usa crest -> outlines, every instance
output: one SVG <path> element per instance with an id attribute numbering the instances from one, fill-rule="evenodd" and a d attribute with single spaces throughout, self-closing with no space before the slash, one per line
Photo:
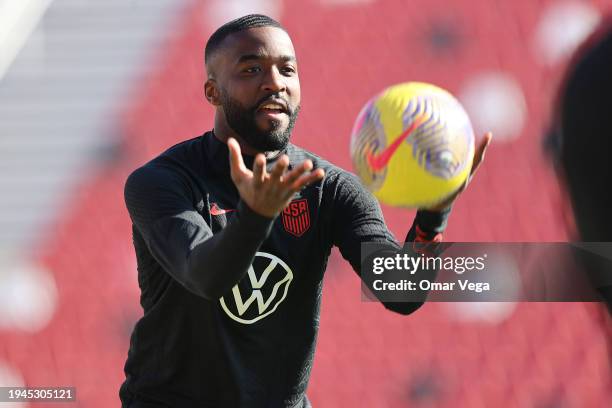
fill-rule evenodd
<path id="1" fill-rule="evenodd" d="M 310 227 L 310 219 L 309 208 L 307 199 L 299 199 L 291 202 L 282 212 L 282 220 L 285 230 L 289 233 L 297 237 L 302 236 Z"/>

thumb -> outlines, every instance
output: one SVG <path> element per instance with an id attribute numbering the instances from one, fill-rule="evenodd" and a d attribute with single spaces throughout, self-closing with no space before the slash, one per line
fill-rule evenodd
<path id="1" fill-rule="evenodd" d="M 487 132 L 484 136 L 483 139 L 478 147 L 477 151 L 475 153 L 472 167 L 470 176 L 471 175 L 472 177 L 484 159 L 486 151 L 491 142 L 493 136 L 491 132 Z"/>

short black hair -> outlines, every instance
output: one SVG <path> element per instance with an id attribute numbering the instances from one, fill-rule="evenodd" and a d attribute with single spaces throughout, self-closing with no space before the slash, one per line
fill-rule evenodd
<path id="1" fill-rule="evenodd" d="M 277 21 L 265 15 L 259 14 L 251 14 L 235 19 L 219 27 L 210 37 L 207 42 L 205 49 L 205 63 L 208 63 L 211 56 L 218 49 L 225 38 L 230 35 L 247 29 L 261 27 L 275 27 L 286 31 L 284 27 Z"/>

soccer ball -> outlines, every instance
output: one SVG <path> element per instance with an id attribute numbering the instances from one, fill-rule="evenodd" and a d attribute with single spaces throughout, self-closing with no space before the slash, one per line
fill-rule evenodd
<path id="1" fill-rule="evenodd" d="M 448 92 L 431 84 L 415 82 L 408 82 L 389 87 L 366 103 L 356 119 L 352 132 L 350 150 L 355 171 L 365 185 L 380 201 L 393 206 L 416 208 L 434 205 L 449 197 L 464 184 L 469 174 L 474 153 L 474 134 L 468 115 L 458 101 Z"/>

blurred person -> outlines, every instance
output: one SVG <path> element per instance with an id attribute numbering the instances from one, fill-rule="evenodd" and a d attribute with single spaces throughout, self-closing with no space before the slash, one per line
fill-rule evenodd
<path id="1" fill-rule="evenodd" d="M 300 108 L 300 88 L 297 62 L 290 36 L 277 21 L 262 15 L 249 15 L 224 24 L 209 38 L 205 50 L 205 63 L 208 76 L 204 87 L 206 99 L 215 107 L 214 129 L 200 136 L 177 144 L 130 174 L 125 184 L 125 201 L 131 218 L 144 314 L 133 330 L 120 395 L 123 407 L 311 407 L 305 394 L 313 362 L 324 271 L 333 245 L 360 275 L 360 244 L 365 241 L 386 243 L 394 251 L 401 249 L 386 226 L 378 203 L 355 176 L 290 143 L 290 136 Z M 405 241 L 439 242 L 456 194 L 442 204 L 418 211 Z M 410 314 L 423 303 L 384 302 L 385 307 L 397 313 Z M 471 175 L 478 168 L 491 137 L 487 135 L 476 150 Z"/>
<path id="2" fill-rule="evenodd" d="M 612 124 L 610 120 L 612 93 L 612 24 L 607 20 L 584 43 L 574 55 L 560 87 L 551 130 L 546 142 L 548 149 L 552 154 L 561 179 L 569 195 L 579 239 L 585 242 L 612 242 L 612 194 L 609 189 L 610 181 L 612 177 Z M 612 315 L 612 289 L 610 276 L 612 272 L 612 264 L 601 257 L 582 251 L 576 251 L 579 259 Z"/>
<path id="3" fill-rule="evenodd" d="M 551 130 L 546 141 L 546 146 L 552 155 L 561 180 L 568 194 L 579 239 L 585 242 L 604 243 L 604 250 L 608 253 L 612 238 L 612 194 L 608 188 L 612 174 L 612 161 L 609 156 L 612 151 L 612 124 L 610 120 L 612 89 L 612 20 L 607 19 L 583 44 L 574 55 L 559 90 Z M 579 246 L 575 250 L 576 259 L 607 307 L 607 312 L 599 307 L 594 314 L 607 340 L 608 366 L 608 383 L 612 387 L 612 309 L 612 264 L 609 253 L 604 256 Z"/>

